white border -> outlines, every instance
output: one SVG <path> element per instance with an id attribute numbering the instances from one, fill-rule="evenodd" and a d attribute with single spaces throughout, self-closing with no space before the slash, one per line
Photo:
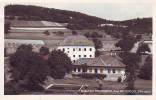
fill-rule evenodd
<path id="1" fill-rule="evenodd" d="M 154 52 L 156 49 L 156 40 L 155 42 L 156 35 L 155 37 L 156 28 L 155 30 L 156 24 L 156 19 L 155 21 L 156 12 L 154 12 L 154 6 L 156 2 L 155 0 L 28 0 L 30 1 L 22 0 L 4 0 L 2 1 L 0 0 L 0 27 L 1 25 L 0 32 L 0 69 L 0 91 L 1 97 L 0 95 L 0 100 L 53 100 L 63 100 L 61 99 L 71 100 L 75 99 L 78 100 L 82 99 L 87 100 L 104 100 L 102 99 L 109 100 L 119 99 L 122 100 L 129 99 L 129 100 L 133 99 L 140 100 L 148 100 L 146 99 L 152 100 L 156 99 L 156 91 L 155 93 L 156 87 L 155 88 L 156 80 L 156 73 L 155 71 L 156 69 L 154 65 L 156 65 L 155 54 L 153 51 L 153 59 L 153 94 L 152 96 L 148 95 L 147 96 L 141 95 L 128 96 L 124 95 L 99 95 L 101 96 L 93 95 L 79 95 L 75 96 L 65 95 L 29 95 L 21 96 L 23 95 L 11 96 L 5 96 L 3 95 L 4 85 L 4 33 L 3 35 L 4 31 L 4 5 L 13 3 L 18 4 L 23 4 L 26 2 L 32 4 L 32 5 L 38 3 L 44 3 L 42 4 L 51 3 L 88 3 L 93 3 L 97 2 L 104 3 L 130 3 L 128 4 L 135 3 L 140 3 L 138 2 L 144 3 L 148 3 L 153 2 L 153 50 Z"/>

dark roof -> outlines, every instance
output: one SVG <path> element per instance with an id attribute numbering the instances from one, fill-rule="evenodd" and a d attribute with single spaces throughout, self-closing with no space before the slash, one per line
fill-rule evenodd
<path id="1" fill-rule="evenodd" d="M 75 65 L 81 65 L 86 64 L 87 66 L 91 66 L 98 67 L 96 66 L 103 67 L 116 67 L 116 68 L 120 67 L 118 68 L 123 67 L 124 69 L 125 65 L 121 62 L 121 58 L 120 60 L 119 57 L 107 55 L 101 55 L 101 56 L 94 58 L 81 58 L 77 60 L 74 64 Z"/>

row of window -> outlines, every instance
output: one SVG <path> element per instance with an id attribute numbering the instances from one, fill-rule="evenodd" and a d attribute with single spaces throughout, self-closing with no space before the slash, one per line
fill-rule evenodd
<path id="1" fill-rule="evenodd" d="M 79 55 L 78 57 L 87 57 L 87 55 L 82 55 L 84 56 Z M 73 57 L 76 57 L 76 55 L 73 55 Z M 89 55 L 89 57 L 92 57 L 92 55 Z"/>
<path id="2" fill-rule="evenodd" d="M 77 71 L 80 72 L 87 72 L 87 69 L 82 69 L 81 71 L 81 68 L 78 68 Z M 112 73 L 118 73 L 116 72 L 120 73 L 121 71 L 119 68 L 118 70 L 112 69 Z M 98 69 L 96 67 L 94 70 L 95 73 L 98 73 Z M 88 69 L 90 73 L 93 71 L 92 68 L 90 68 Z M 104 69 L 100 69 L 100 73 L 103 73 Z M 109 73 L 111 73 L 111 70 L 109 69 L 106 71 Z M 76 68 L 74 68 L 74 72 L 76 72 Z"/>
<path id="3" fill-rule="evenodd" d="M 78 48 L 78 51 L 87 51 L 87 49 L 85 48 Z M 76 51 L 76 48 L 73 48 L 73 51 Z M 92 51 L 92 48 L 89 48 L 89 51 Z M 61 49 L 64 51 L 65 51 L 65 48 Z M 69 50 L 69 48 L 66 49 Z"/>

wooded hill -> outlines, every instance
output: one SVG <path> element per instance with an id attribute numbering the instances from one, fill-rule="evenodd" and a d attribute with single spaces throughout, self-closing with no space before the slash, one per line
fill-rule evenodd
<path id="1" fill-rule="evenodd" d="M 118 21 L 108 20 L 85 14 L 78 12 L 72 11 L 62 10 L 51 8 L 46 8 L 37 6 L 27 5 L 7 5 L 5 8 L 5 18 L 8 19 L 15 20 L 13 19 L 22 20 L 43 20 L 62 23 L 68 23 L 67 28 L 75 30 L 90 29 L 98 29 L 105 30 L 106 32 L 106 33 L 120 36 L 122 34 L 126 32 L 129 30 L 134 33 L 137 34 L 141 34 L 148 33 L 146 34 L 152 33 L 152 18 L 140 18 L 122 21 Z M 113 24 L 113 26 L 107 26 L 109 25 L 103 26 L 98 26 L 102 24 Z M 118 27 L 120 26 L 128 26 L 126 27 Z"/>

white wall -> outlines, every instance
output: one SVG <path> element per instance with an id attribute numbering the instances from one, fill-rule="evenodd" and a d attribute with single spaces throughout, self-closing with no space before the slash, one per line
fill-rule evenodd
<path id="1" fill-rule="evenodd" d="M 80 59 L 78 58 L 94 58 L 95 56 L 95 48 L 92 46 L 60 46 L 57 48 L 61 50 L 62 52 L 64 47 L 65 52 L 64 50 L 64 52 L 70 57 L 71 61 L 74 61 Z M 86 51 L 84 51 L 84 48 L 86 48 Z M 90 52 L 90 47 L 92 49 Z M 73 50 L 74 48 L 75 50 L 76 51 Z M 78 50 L 81 49 L 81 51 Z M 83 56 L 86 55 L 86 57 Z M 75 54 L 75 58 L 74 56 Z M 80 54 L 80 57 L 79 56 Z M 90 56 L 91 54 L 91 57 Z"/>
<path id="2" fill-rule="evenodd" d="M 105 74 L 107 76 L 103 79 L 105 80 L 114 81 L 118 81 L 118 78 L 121 77 L 122 81 L 125 80 L 126 76 L 125 75 L 125 69 L 123 68 L 115 68 L 115 72 L 114 74 L 113 71 L 114 68 L 109 68 L 110 72 L 108 74 L 108 68 L 102 68 L 103 69 L 102 73 L 101 73 L 100 69 L 102 69 L 100 67 L 96 67 L 97 71 L 97 74 L 101 74 Z M 95 74 L 95 68 L 91 67 L 89 67 L 88 66 L 87 71 L 86 73 L 91 74 Z M 81 74 L 82 72 L 82 67 L 78 73 L 78 68 L 76 68 L 76 73 L 73 69 L 72 73 L 73 71 L 73 74 Z M 92 72 L 89 71 L 89 69 L 92 69 Z"/>

